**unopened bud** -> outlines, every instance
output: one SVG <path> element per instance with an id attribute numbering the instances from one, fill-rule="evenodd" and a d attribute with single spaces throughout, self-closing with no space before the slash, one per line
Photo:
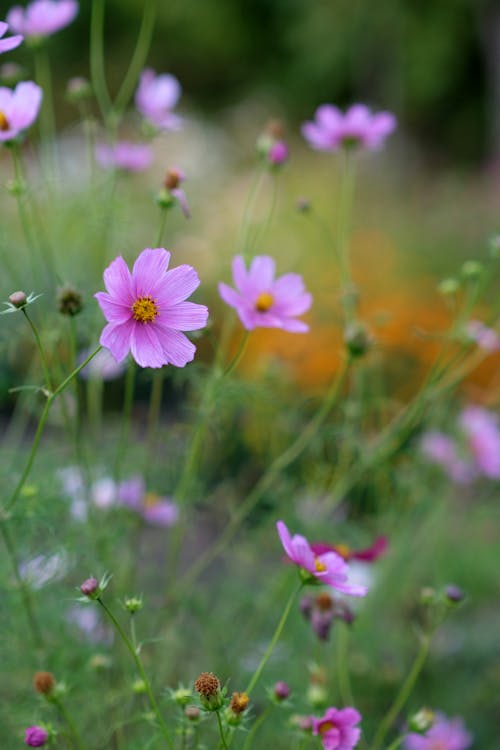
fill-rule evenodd
<path id="1" fill-rule="evenodd" d="M 460 287 L 460 283 L 457 279 L 453 278 L 448 278 L 443 280 L 439 283 L 438 288 L 439 292 L 445 296 L 454 294 L 458 291 Z"/>
<path id="2" fill-rule="evenodd" d="M 436 604 L 436 592 L 433 588 L 429 587 L 423 587 L 420 592 L 420 603 L 424 605 L 430 606 Z"/>
<path id="3" fill-rule="evenodd" d="M 192 693 L 189 688 L 179 687 L 178 689 L 172 692 L 172 697 L 175 702 L 180 706 L 186 706 L 192 699 Z"/>
<path id="4" fill-rule="evenodd" d="M 457 604 L 463 601 L 465 597 L 463 590 L 459 587 L 453 584 L 446 587 L 444 593 L 446 598 L 449 603 L 453 604 Z"/>
<path id="5" fill-rule="evenodd" d="M 320 709 L 325 706 L 328 696 L 326 689 L 322 685 L 316 684 L 310 684 L 307 691 L 307 699 L 311 706 L 315 709 Z"/>
<path id="6" fill-rule="evenodd" d="M 24 307 L 27 303 L 27 295 L 22 291 L 16 291 L 11 294 L 8 299 L 11 304 L 18 308 Z"/>
<path id="7" fill-rule="evenodd" d="M 82 101 L 91 97 L 93 93 L 91 82 L 82 77 L 74 77 L 69 80 L 66 89 L 66 96 L 68 100 L 75 103 Z"/>
<path id="8" fill-rule="evenodd" d="M 92 598 L 96 598 L 100 593 L 99 583 L 96 578 L 91 577 L 87 579 L 82 583 L 80 587 L 80 591 L 87 597 Z"/>
<path id="9" fill-rule="evenodd" d="M 184 179 L 184 175 L 179 169 L 175 168 L 168 169 L 163 183 L 166 190 L 170 191 L 177 188 L 182 183 Z"/>
<path id="10" fill-rule="evenodd" d="M 130 597 L 124 601 L 124 607 L 130 614 L 134 614 L 142 609 L 143 605 L 142 599 L 137 597 Z"/>
<path id="11" fill-rule="evenodd" d="M 184 710 L 184 714 L 189 721 L 194 722 L 199 720 L 201 714 L 199 708 L 195 706 L 187 706 Z"/>
<path id="12" fill-rule="evenodd" d="M 470 260 L 472 261 L 466 261 L 462 266 L 461 272 L 464 277 L 468 279 L 475 280 L 480 276 L 483 270 L 483 265 L 479 262 Z"/>
<path id="13" fill-rule="evenodd" d="M 410 730 L 419 734 L 424 734 L 433 726 L 435 719 L 435 714 L 429 709 L 423 708 L 409 718 L 408 725 Z"/>
<path id="14" fill-rule="evenodd" d="M 358 322 L 354 322 L 347 326 L 344 333 L 344 340 L 349 353 L 354 357 L 363 357 L 372 345 L 372 338 L 364 325 Z"/>
<path id="15" fill-rule="evenodd" d="M 142 679 L 139 678 L 134 681 L 132 685 L 132 689 L 135 694 L 145 694 L 147 691 L 147 686 L 146 682 Z"/>
<path id="16" fill-rule="evenodd" d="M 40 671 L 35 673 L 33 680 L 33 686 L 37 692 L 46 696 L 50 695 L 54 690 L 56 683 L 55 677 L 52 673 L 45 671 Z"/>
<path id="17" fill-rule="evenodd" d="M 83 302 L 82 295 L 72 286 L 68 285 L 59 289 L 57 295 L 58 310 L 61 314 L 71 316 L 71 317 L 77 315 L 81 310 L 83 306 Z"/>
<path id="18" fill-rule="evenodd" d="M 290 689 L 287 683 L 283 681 L 278 681 L 274 686 L 274 696 L 278 702 L 287 700 L 290 694 Z"/>

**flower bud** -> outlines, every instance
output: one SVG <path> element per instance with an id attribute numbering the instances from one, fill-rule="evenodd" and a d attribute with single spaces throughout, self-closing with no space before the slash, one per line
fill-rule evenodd
<path id="1" fill-rule="evenodd" d="M 460 283 L 457 279 L 453 278 L 448 278 L 443 280 L 439 283 L 438 288 L 439 292 L 445 296 L 454 294 L 458 291 L 460 287 Z"/>
<path id="2" fill-rule="evenodd" d="M 316 684 L 310 684 L 307 691 L 307 699 L 308 701 L 314 709 L 322 709 L 326 704 L 328 698 L 328 694 L 326 689 L 322 685 Z"/>
<path id="3" fill-rule="evenodd" d="M 92 577 L 87 579 L 82 583 L 80 587 L 80 591 L 87 597 L 93 599 L 97 598 L 100 594 L 100 590 L 99 583 L 96 578 Z"/>
<path id="4" fill-rule="evenodd" d="M 483 267 L 482 263 L 476 261 L 470 260 L 472 261 L 467 261 L 462 265 L 461 272 L 464 277 L 468 279 L 474 280 L 478 279 L 483 271 Z"/>
<path id="5" fill-rule="evenodd" d="M 73 317 L 81 311 L 83 306 L 83 301 L 82 296 L 71 284 L 58 289 L 57 298 L 58 309 L 61 314 Z"/>
<path id="6" fill-rule="evenodd" d="M 192 699 L 192 693 L 189 688 L 179 687 L 178 689 L 172 692 L 172 697 L 175 702 L 180 706 L 186 706 Z"/>
<path id="7" fill-rule="evenodd" d="M 429 606 L 436 604 L 436 592 L 433 588 L 429 587 L 423 587 L 420 592 L 420 603 L 424 605 Z"/>
<path id="8" fill-rule="evenodd" d="M 313 719 L 311 716 L 301 715 L 293 715 L 290 720 L 291 724 L 303 732 L 311 735 L 313 728 Z"/>
<path id="9" fill-rule="evenodd" d="M 53 693 L 56 683 L 55 678 L 53 674 L 47 671 L 39 671 L 35 673 L 33 680 L 33 685 L 36 691 L 41 694 L 48 696 Z"/>
<path id="10" fill-rule="evenodd" d="M 147 686 L 144 680 L 139 678 L 132 683 L 132 689 L 135 694 L 145 694 L 147 691 Z"/>
<path id="11" fill-rule="evenodd" d="M 35 726 L 28 727 L 25 731 L 25 744 L 31 747 L 40 747 L 45 745 L 49 737 L 48 731 L 43 727 L 35 725 Z"/>
<path id="12" fill-rule="evenodd" d="M 198 721 L 200 717 L 200 711 L 198 707 L 194 706 L 186 706 L 184 710 L 184 714 L 189 721 L 194 722 Z"/>
<path id="13" fill-rule="evenodd" d="M 290 694 L 290 689 L 287 683 L 283 681 L 278 681 L 274 686 L 274 696 L 277 701 L 280 702 L 287 700 Z"/>
<path id="14" fill-rule="evenodd" d="M 195 690 L 199 693 L 202 706 L 208 711 L 217 711 L 224 705 L 224 697 L 220 685 L 220 681 L 210 672 L 202 672 L 194 684 Z"/>
<path id="15" fill-rule="evenodd" d="M 435 714 L 429 709 L 423 708 L 409 718 L 408 725 L 410 730 L 419 734 L 424 734 L 433 726 L 435 719 Z"/>
<path id="16" fill-rule="evenodd" d="M 228 724 L 233 726 L 238 725 L 241 721 L 241 714 L 245 712 L 248 706 L 249 701 L 249 697 L 245 692 L 241 693 L 234 692 L 229 705 L 225 712 L 225 718 Z"/>
<path id="17" fill-rule="evenodd" d="M 70 102 L 77 103 L 90 98 L 93 94 L 93 90 L 90 81 L 83 77 L 73 77 L 68 82 L 66 89 L 66 97 Z"/>
<path id="18" fill-rule="evenodd" d="M 284 141 L 276 141 L 269 149 L 267 154 L 267 158 L 271 165 L 276 167 L 280 166 L 286 162 L 289 155 L 289 151 L 288 147 Z"/>
<path id="19" fill-rule="evenodd" d="M 129 597 L 124 602 L 124 607 L 130 614 L 134 614 L 142 609 L 143 605 L 142 599 L 137 597 Z"/>
<path id="20" fill-rule="evenodd" d="M 168 168 L 163 184 L 166 190 L 170 191 L 179 187 L 179 186 L 184 179 L 184 175 L 179 169 L 175 168 Z"/>
<path id="21" fill-rule="evenodd" d="M 20 309 L 26 305 L 28 300 L 27 295 L 22 291 L 15 291 L 8 297 L 8 301 L 15 307 Z"/>
<path id="22" fill-rule="evenodd" d="M 453 584 L 447 586 L 444 592 L 447 602 L 453 605 L 458 604 L 464 600 L 465 596 L 463 590 L 459 587 Z"/>
<path id="23" fill-rule="evenodd" d="M 344 340 L 347 348 L 352 357 L 363 357 L 372 345 L 372 338 L 364 325 L 358 322 L 353 322 L 347 326 L 344 332 Z"/>

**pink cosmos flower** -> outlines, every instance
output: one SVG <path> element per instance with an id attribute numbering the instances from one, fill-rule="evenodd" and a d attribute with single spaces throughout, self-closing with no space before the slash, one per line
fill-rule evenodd
<path id="1" fill-rule="evenodd" d="M 142 144 L 125 141 L 121 141 L 114 145 L 110 145 L 102 143 L 97 145 L 96 150 L 96 159 L 100 166 L 105 169 L 116 168 L 124 171 L 135 172 L 142 171 L 149 167 L 152 160 L 152 151 L 148 144 Z"/>
<path id="2" fill-rule="evenodd" d="M 23 34 L 27 37 L 44 37 L 52 34 L 69 25 L 77 15 L 79 8 L 77 0 L 35 0 L 24 9 L 20 6 L 15 6 L 8 12 L 6 20 L 14 32 Z"/>
<path id="3" fill-rule="evenodd" d="M 25 744 L 31 747 L 40 747 L 46 744 L 49 736 L 47 731 L 42 727 L 34 725 L 35 726 L 28 727 L 25 731 Z"/>
<path id="4" fill-rule="evenodd" d="M 488 327 L 480 321 L 476 320 L 470 320 L 466 327 L 466 333 L 480 348 L 489 353 L 493 353 L 500 350 L 500 337 L 496 331 Z"/>
<path id="5" fill-rule="evenodd" d="M 19 83 L 14 90 L 4 87 L 0 87 L 0 141 L 11 141 L 33 124 L 38 115 L 42 99 L 42 89 L 33 82 L 28 81 Z"/>
<path id="6" fill-rule="evenodd" d="M 408 734 L 404 739 L 404 746 L 405 750 L 467 750 L 472 743 L 472 735 L 465 728 L 463 720 L 458 717 L 449 720 L 444 714 L 436 713 L 436 720 L 432 727 L 423 735 L 415 733 Z"/>
<path id="7" fill-rule="evenodd" d="M 320 737 L 323 745 L 324 750 L 352 750 L 357 744 L 360 738 L 361 730 L 356 726 L 361 720 L 361 715 L 357 710 L 351 707 L 340 709 L 330 707 L 326 711 L 323 717 L 318 719 L 313 716 L 313 734 Z"/>
<path id="8" fill-rule="evenodd" d="M 470 460 L 460 456 L 457 445 L 453 439 L 443 433 L 433 429 L 424 435 L 421 442 L 421 449 L 424 456 L 434 463 L 440 466 L 448 475 L 451 479 L 459 484 L 466 484 L 472 481 L 475 475 L 475 471 Z"/>
<path id="9" fill-rule="evenodd" d="M 145 248 L 138 257 L 131 272 L 121 256 L 117 257 L 104 272 L 104 281 L 107 291 L 94 294 L 108 322 L 100 336 L 100 343 L 110 351 L 118 362 L 122 361 L 130 351 L 136 362 L 142 367 L 158 368 L 169 363 L 182 368 L 195 357 L 196 346 L 181 332 L 196 330 L 205 326 L 208 318 L 208 309 L 202 305 L 185 301 L 199 285 L 200 281 L 195 269 L 185 264 L 167 271 L 171 254 L 163 248 Z"/>
<path id="10" fill-rule="evenodd" d="M 3 22 L 0 22 L 0 53 L 10 51 L 18 47 L 22 42 L 24 38 L 22 35 L 15 35 L 2 40 L 1 37 L 3 37 L 9 27 L 7 23 Z"/>
<path id="11" fill-rule="evenodd" d="M 146 492 L 146 488 L 142 477 L 135 476 L 120 483 L 118 490 L 118 502 L 128 507 L 141 515 L 150 524 L 162 527 L 169 527 L 173 525 L 178 521 L 179 513 L 178 507 L 172 499 L 165 497 L 161 497 L 154 493 Z"/>
<path id="12" fill-rule="evenodd" d="M 462 412 L 459 422 L 465 436 L 474 461 L 479 472 L 489 478 L 500 479 L 500 430 L 496 416 L 483 408 L 476 406 L 470 406 Z"/>
<path id="13" fill-rule="evenodd" d="M 305 289 L 302 277 L 294 273 L 288 273 L 275 280 L 275 261 L 269 256 L 255 256 L 248 271 L 242 256 L 236 256 L 233 261 L 233 280 L 237 291 L 223 283 L 219 284 L 219 294 L 226 303 L 235 308 L 244 327 L 249 330 L 259 327 L 274 327 L 293 332 L 306 332 L 310 329 L 306 323 L 295 319 L 295 316 L 303 314 L 311 307 L 312 297 Z"/>
<path id="14" fill-rule="evenodd" d="M 323 554 L 329 551 L 334 551 L 346 561 L 354 559 L 366 562 L 373 562 L 386 553 L 388 546 L 388 539 L 384 536 L 376 538 L 372 545 L 367 548 L 356 550 L 352 549 L 347 545 L 341 543 L 335 545 L 319 542 L 311 543 L 311 548 L 315 554 Z"/>
<path id="15" fill-rule="evenodd" d="M 304 137 L 315 150 L 334 151 L 342 147 L 360 146 L 370 150 L 375 150 L 381 147 L 386 137 L 392 133 L 396 127 L 396 119 L 393 114 L 386 112 L 372 113 L 369 108 L 361 104 L 352 105 L 344 114 L 332 104 L 323 104 L 316 110 L 315 120 L 304 123 L 301 130 Z"/>
<path id="16" fill-rule="evenodd" d="M 164 130 L 178 130 L 181 126 L 183 120 L 172 112 L 180 98 L 181 90 L 179 82 L 173 75 L 167 74 L 156 75 L 154 70 L 147 68 L 142 72 L 135 98 L 136 107 L 146 120 L 150 122 L 157 128 Z"/>
<path id="17" fill-rule="evenodd" d="M 338 554 L 332 551 L 317 555 L 313 551 L 307 539 L 300 535 L 291 536 L 286 525 L 280 519 L 277 523 L 278 534 L 288 558 L 320 583 L 327 585 L 343 593 L 354 596 L 364 596 L 367 592 L 367 587 L 348 584 L 348 565 Z"/>

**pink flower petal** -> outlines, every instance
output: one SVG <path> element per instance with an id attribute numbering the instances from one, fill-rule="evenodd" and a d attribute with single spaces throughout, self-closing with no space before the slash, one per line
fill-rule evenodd
<path id="1" fill-rule="evenodd" d="M 253 285 L 257 287 L 261 291 L 269 290 L 273 284 L 275 272 L 275 260 L 269 256 L 255 256 L 250 266 L 249 272 L 249 276 Z"/>
<path id="2" fill-rule="evenodd" d="M 127 355 L 130 350 L 130 338 L 133 327 L 133 321 L 128 321 L 122 324 L 108 323 L 102 331 L 100 339 L 100 344 L 110 350 L 117 362 L 121 362 Z"/>
<path id="3" fill-rule="evenodd" d="M 171 307 L 183 301 L 197 289 L 201 282 L 195 269 L 187 265 L 181 265 L 167 272 L 161 282 L 161 286 L 157 285 L 155 292 L 160 306 Z"/>
<path id="4" fill-rule="evenodd" d="M 93 296 L 97 299 L 102 311 L 109 322 L 118 323 L 123 323 L 132 318 L 132 312 L 130 306 L 125 305 L 108 294 L 104 292 L 98 292 Z"/>
<path id="5" fill-rule="evenodd" d="M 132 306 L 135 300 L 132 284 L 132 278 L 127 265 L 122 257 L 118 255 L 105 270 L 103 275 L 104 283 L 109 294 L 124 304 Z"/>
<path id="6" fill-rule="evenodd" d="M 166 355 L 158 334 L 158 326 L 149 323 L 135 323 L 130 334 L 130 345 L 131 353 L 136 362 L 142 367 L 159 368 L 168 363 Z"/>
<path id="7" fill-rule="evenodd" d="M 178 331 L 164 328 L 159 325 L 156 327 L 159 339 L 168 358 L 168 362 L 178 367 L 184 367 L 187 363 L 192 361 L 197 347 L 182 333 Z"/>
<path id="8" fill-rule="evenodd" d="M 135 295 L 140 297 L 149 295 L 156 296 L 152 293 L 164 279 L 166 274 L 170 259 L 170 253 L 163 248 L 147 248 L 140 253 L 134 264 L 132 272 L 133 287 Z"/>
<path id="9" fill-rule="evenodd" d="M 206 306 L 190 302 L 181 302 L 172 307 L 164 309 L 160 308 L 160 314 L 159 321 L 162 326 L 172 328 L 181 331 L 193 331 L 205 327 L 208 317 L 208 309 Z"/>

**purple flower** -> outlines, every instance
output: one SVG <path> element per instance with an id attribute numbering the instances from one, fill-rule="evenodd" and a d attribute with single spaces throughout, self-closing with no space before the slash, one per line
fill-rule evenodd
<path id="1" fill-rule="evenodd" d="M 336 552 L 328 552 L 324 554 L 315 555 L 306 538 L 300 535 L 291 536 L 288 529 L 283 521 L 277 521 L 277 528 L 279 536 L 285 551 L 289 559 L 309 574 L 309 582 L 313 579 L 322 584 L 328 585 L 343 593 L 354 596 L 363 596 L 368 592 L 365 586 L 352 585 L 348 583 L 348 565 Z"/>
<path id="2" fill-rule="evenodd" d="M 351 707 L 340 709 L 330 707 L 326 711 L 323 717 L 318 719 L 313 717 L 313 735 L 320 736 L 324 750 L 352 750 L 357 744 L 361 734 L 361 730 L 355 726 L 361 721 L 361 715 L 357 710 Z"/>
<path id="3" fill-rule="evenodd" d="M 481 407 L 471 406 L 463 411 L 460 418 L 460 425 L 465 434 L 472 456 L 478 470 L 487 477 L 494 479 L 500 479 L 500 432 L 497 417 Z"/>
<path id="4" fill-rule="evenodd" d="M 117 257 L 104 272 L 104 282 L 108 292 L 97 292 L 95 296 L 108 322 L 100 336 L 100 343 L 111 351 L 117 362 L 122 361 L 130 351 L 132 356 L 141 367 L 159 368 L 167 364 L 183 367 L 194 358 L 196 347 L 182 332 L 196 330 L 205 326 L 208 318 L 208 310 L 205 306 L 186 301 L 200 283 L 197 273 L 191 266 L 183 265 L 167 271 L 171 254 L 163 248 L 145 248 L 134 263 L 132 274 L 121 256 Z"/>
<path id="5" fill-rule="evenodd" d="M 14 90 L 4 87 L 0 87 L 0 141 L 10 141 L 17 137 L 20 133 L 32 125 L 37 118 L 42 100 L 42 89 L 33 82 L 28 81 L 19 83 Z"/>
<path id="6" fill-rule="evenodd" d="M 9 28 L 8 24 L 4 22 L 0 22 L 0 53 L 10 51 L 18 47 L 22 42 L 24 38 L 22 35 L 17 35 L 9 37 L 5 39 L 1 39 Z"/>
<path id="7" fill-rule="evenodd" d="M 116 168 L 124 171 L 135 172 L 142 171 L 149 167 L 152 160 L 152 152 L 150 147 L 146 144 L 141 144 L 125 141 L 121 141 L 114 145 L 102 144 L 98 144 L 96 148 L 96 157 L 97 161 L 102 168 L 107 169 Z"/>
<path id="8" fill-rule="evenodd" d="M 42 727 L 36 725 L 29 727 L 25 730 L 25 744 L 31 747 L 40 747 L 46 744 L 49 736 L 47 731 Z"/>
<path id="9" fill-rule="evenodd" d="M 405 750 L 467 750 L 472 743 L 472 735 L 465 728 L 464 723 L 461 718 L 448 719 L 444 714 L 436 713 L 436 720 L 432 727 L 423 735 L 415 733 L 407 734 L 404 740 L 404 746 Z"/>
<path id="10" fill-rule="evenodd" d="M 275 327 L 292 332 L 308 332 L 309 326 L 302 321 L 296 320 L 295 316 L 305 313 L 312 305 L 312 295 L 305 291 L 302 277 L 294 273 L 288 273 L 275 280 L 275 261 L 269 256 L 257 256 L 252 260 L 249 270 L 247 270 L 242 256 L 236 256 L 233 261 L 233 280 L 237 291 L 223 283 L 219 284 L 219 294 L 226 303 L 235 308 L 244 327 L 249 330 L 259 327 Z"/>
<path id="11" fill-rule="evenodd" d="M 287 144 L 283 141 L 275 141 L 270 148 L 268 152 L 267 157 L 272 166 L 280 166 L 286 162 L 288 158 L 289 154 L 289 150 Z"/>
<path id="12" fill-rule="evenodd" d="M 475 475 L 475 470 L 470 461 L 460 457 L 455 441 L 453 439 L 441 432 L 433 430 L 425 434 L 421 442 L 421 449 L 424 456 L 434 463 L 438 465 L 448 474 L 451 479 L 459 484 L 466 484 L 472 481 Z"/>
<path id="13" fill-rule="evenodd" d="M 157 128 L 164 130 L 176 130 L 181 127 L 182 119 L 178 116 L 172 113 L 180 97 L 181 89 L 179 82 L 173 75 L 167 74 L 156 75 L 154 70 L 147 68 L 142 72 L 135 98 L 137 108 L 144 118 L 150 122 Z"/>
<path id="14" fill-rule="evenodd" d="M 179 514 L 178 507 L 173 500 L 166 497 L 161 497 L 154 493 L 147 492 L 142 477 L 135 476 L 120 483 L 118 490 L 118 502 L 129 507 L 132 510 L 138 513 L 150 524 L 164 527 L 168 527 L 173 525 L 177 522 Z"/>
<path id="15" fill-rule="evenodd" d="M 375 150 L 381 147 L 386 137 L 392 133 L 396 127 L 396 120 L 393 114 L 386 112 L 372 113 L 366 105 L 358 104 L 353 105 L 344 113 L 331 104 L 323 104 L 316 110 L 314 122 L 305 122 L 302 127 L 302 134 L 308 142 L 314 149 L 326 151 L 334 151 L 342 147 L 360 146 L 370 150 Z"/>
<path id="16" fill-rule="evenodd" d="M 23 34 L 27 37 L 42 37 L 50 35 L 70 24 L 77 15 L 79 8 L 76 0 L 35 0 L 24 9 L 20 6 L 15 6 L 8 12 L 6 20 L 14 32 Z"/>
<path id="17" fill-rule="evenodd" d="M 481 321 L 471 320 L 466 327 L 466 333 L 480 348 L 489 353 L 494 353 L 500 349 L 500 337 L 496 331 L 484 325 Z"/>

